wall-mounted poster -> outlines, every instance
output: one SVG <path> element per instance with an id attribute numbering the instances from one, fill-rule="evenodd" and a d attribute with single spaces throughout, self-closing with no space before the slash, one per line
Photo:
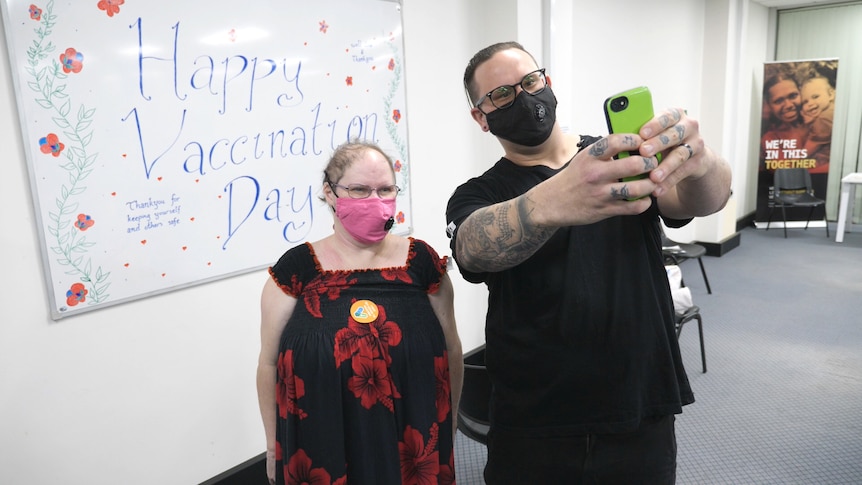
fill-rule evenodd
<path id="1" fill-rule="evenodd" d="M 778 168 L 806 168 L 811 175 L 816 196 L 825 199 L 830 156 L 838 63 L 836 59 L 765 63 L 764 68 L 762 119 L 758 167 L 758 179 L 756 221 L 765 225 L 769 215 L 774 172 Z M 802 211 L 787 210 L 787 220 L 807 220 L 807 209 Z M 824 207 L 820 206 L 811 217 L 813 221 L 823 218 Z"/>

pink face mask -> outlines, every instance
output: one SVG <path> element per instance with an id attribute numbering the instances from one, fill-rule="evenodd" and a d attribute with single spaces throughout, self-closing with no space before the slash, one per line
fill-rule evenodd
<path id="1" fill-rule="evenodd" d="M 357 199 L 342 197 L 336 199 L 336 209 L 335 214 L 347 232 L 356 240 L 365 244 L 372 244 L 382 241 L 394 223 L 395 199 L 381 199 L 375 196 L 371 196 L 363 199 Z"/>

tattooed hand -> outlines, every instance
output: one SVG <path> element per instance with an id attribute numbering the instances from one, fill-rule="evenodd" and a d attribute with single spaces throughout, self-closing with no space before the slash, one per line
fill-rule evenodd
<path id="1" fill-rule="evenodd" d="M 593 223 L 616 215 L 633 215 L 645 211 L 651 203 L 649 196 L 658 186 L 650 178 L 628 181 L 621 180 L 654 170 L 658 164 L 655 156 L 635 155 L 616 160 L 614 156 L 621 152 L 637 152 L 644 140 L 639 136 L 632 134 L 613 134 L 597 141 L 576 155 L 568 166 L 553 177 L 533 188 L 526 195 L 535 200 L 535 210 L 534 219 L 537 225 L 555 227 Z"/>
<path id="2" fill-rule="evenodd" d="M 662 153 L 662 163 L 650 173 L 650 178 L 657 186 L 653 193 L 658 199 L 660 208 L 663 214 L 670 217 L 683 218 L 709 214 L 721 209 L 729 198 L 731 177 L 729 165 L 722 159 L 713 153 L 705 143 L 699 131 L 699 122 L 688 117 L 682 109 L 670 109 L 660 114 L 641 128 L 640 135 L 645 141 L 639 146 L 639 152 L 642 156 L 651 157 L 658 153 Z"/>

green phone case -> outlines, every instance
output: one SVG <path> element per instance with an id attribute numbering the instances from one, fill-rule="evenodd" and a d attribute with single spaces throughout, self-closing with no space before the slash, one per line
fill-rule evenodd
<path id="1" fill-rule="evenodd" d="M 654 113 L 651 93 L 647 87 L 641 86 L 614 95 L 606 99 L 604 103 L 604 111 L 609 133 L 630 133 L 637 134 L 642 126 L 654 117 Z M 637 155 L 637 152 L 621 152 L 614 158 L 623 158 L 633 155 Z M 646 177 L 647 173 L 636 176 L 624 178 L 624 181 L 636 180 Z M 660 153 L 657 157 L 659 162 L 661 161 Z"/>

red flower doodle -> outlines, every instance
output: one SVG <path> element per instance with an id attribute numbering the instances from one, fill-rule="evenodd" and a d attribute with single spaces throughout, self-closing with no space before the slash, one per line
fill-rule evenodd
<path id="1" fill-rule="evenodd" d="M 331 485 L 331 478 L 328 472 L 323 468 L 312 468 L 312 461 L 303 449 L 299 449 L 290 459 L 287 465 L 284 466 L 284 472 L 286 479 L 288 485 L 306 485 Z"/>
<path id="2" fill-rule="evenodd" d="M 394 59 L 391 58 L 388 64 L 388 69 L 390 70 L 394 70 L 395 66 L 395 62 Z"/>
<path id="3" fill-rule="evenodd" d="M 51 153 L 54 157 L 58 157 L 65 147 L 65 145 L 59 141 L 58 135 L 51 133 L 44 137 L 39 140 L 40 150 L 43 153 L 47 154 Z"/>
<path id="4" fill-rule="evenodd" d="M 307 413 L 298 407 L 296 401 L 305 395 L 304 380 L 298 377 L 294 374 L 294 366 L 293 351 L 289 350 L 280 354 L 278 358 L 277 367 L 278 373 L 276 399 L 280 416 L 285 419 L 288 413 L 296 415 L 302 420 L 307 417 Z"/>
<path id="5" fill-rule="evenodd" d="M 392 116 L 393 120 L 397 123 L 400 121 L 401 117 L 401 115 L 400 110 L 394 108 Z"/>
<path id="6" fill-rule="evenodd" d="M 95 222 L 90 215 L 83 214 L 79 214 L 75 223 L 75 227 L 82 231 L 84 231 L 91 227 Z"/>
<path id="7" fill-rule="evenodd" d="M 352 76 L 348 76 L 345 81 L 348 87 L 353 85 L 353 80 Z"/>
<path id="8" fill-rule="evenodd" d="M 100 0 L 98 3 L 98 8 L 101 10 L 105 10 L 108 16 L 111 17 L 115 14 L 119 13 L 120 9 L 119 6 L 124 4 L 124 0 Z"/>
<path id="9" fill-rule="evenodd" d="M 396 160 L 394 164 L 393 165 L 395 172 L 401 172 L 401 170 L 403 166 L 402 162 L 400 160 Z"/>
<path id="10" fill-rule="evenodd" d="M 32 3 L 29 7 L 29 11 L 30 17 L 32 20 L 41 21 L 42 9 L 33 4 Z"/>
<path id="11" fill-rule="evenodd" d="M 327 31 L 329 27 L 325 20 L 323 20 L 319 22 L 319 31 L 325 34 L 326 34 Z"/>
<path id="12" fill-rule="evenodd" d="M 402 479 L 402 485 L 436 485 L 440 467 L 438 461 L 437 440 L 439 430 L 436 423 L 431 427 L 431 437 L 427 445 L 423 443 L 422 434 L 417 430 L 409 426 L 405 429 L 403 441 L 399 442 Z"/>
<path id="13" fill-rule="evenodd" d="M 67 301 L 67 305 L 74 306 L 85 301 L 88 291 L 85 287 L 83 283 L 78 282 L 72 285 L 66 293 Z"/>
<path id="14" fill-rule="evenodd" d="M 64 73 L 77 73 L 81 71 L 83 67 L 83 54 L 79 53 L 72 47 L 66 49 L 64 53 L 60 55 L 60 59 Z"/>
<path id="15" fill-rule="evenodd" d="M 403 224 L 405 221 L 405 216 L 403 211 L 399 211 L 395 218 L 397 223 L 399 224 Z"/>

